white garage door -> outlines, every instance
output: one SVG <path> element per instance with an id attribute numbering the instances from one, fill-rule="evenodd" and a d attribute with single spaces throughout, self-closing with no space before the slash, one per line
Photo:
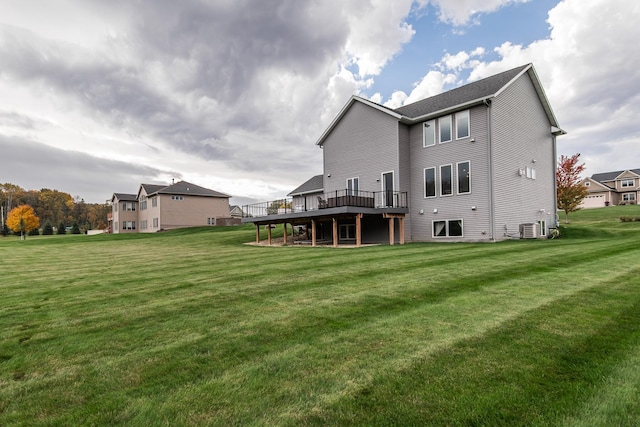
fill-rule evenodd
<path id="1" fill-rule="evenodd" d="M 591 208 L 604 207 L 605 205 L 605 199 L 604 195 L 590 195 L 584 198 L 582 204 L 584 209 L 585 208 Z"/>

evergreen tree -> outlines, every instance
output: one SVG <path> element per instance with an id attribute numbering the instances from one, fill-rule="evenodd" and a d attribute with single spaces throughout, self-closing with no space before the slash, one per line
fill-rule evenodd
<path id="1" fill-rule="evenodd" d="M 58 227 L 57 233 L 58 235 L 62 235 L 66 234 L 66 230 L 64 222 L 61 222 Z"/>
<path id="2" fill-rule="evenodd" d="M 53 228 L 49 222 L 48 221 L 43 229 L 42 235 L 53 235 Z"/>
<path id="3" fill-rule="evenodd" d="M 38 227 L 33 229 L 28 232 L 29 237 L 30 236 L 39 236 L 40 234 Z"/>
<path id="4" fill-rule="evenodd" d="M 81 232 L 78 223 L 74 223 L 72 227 L 72 234 L 81 234 Z"/>

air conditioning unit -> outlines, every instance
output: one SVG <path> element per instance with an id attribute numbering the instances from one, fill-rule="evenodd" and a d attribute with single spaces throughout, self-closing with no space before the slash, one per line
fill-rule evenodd
<path id="1" fill-rule="evenodd" d="M 519 228 L 520 232 L 520 237 L 523 239 L 536 239 L 538 236 L 538 224 L 532 223 L 527 223 L 523 224 L 520 224 Z"/>

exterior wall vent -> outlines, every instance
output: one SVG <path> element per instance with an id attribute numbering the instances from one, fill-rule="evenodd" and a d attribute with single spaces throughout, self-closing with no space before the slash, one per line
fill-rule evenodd
<path id="1" fill-rule="evenodd" d="M 520 237 L 523 239 L 536 239 L 538 236 L 538 224 L 532 223 L 527 223 L 523 224 L 520 224 L 519 228 L 520 232 Z"/>

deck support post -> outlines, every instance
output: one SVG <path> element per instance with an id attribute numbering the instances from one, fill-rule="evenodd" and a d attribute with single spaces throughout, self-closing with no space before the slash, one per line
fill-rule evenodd
<path id="1" fill-rule="evenodd" d="M 260 225 L 256 223 L 255 225 L 256 227 L 256 244 L 259 244 L 260 242 Z"/>
<path id="2" fill-rule="evenodd" d="M 283 246 L 286 246 L 287 244 L 287 232 L 288 234 L 287 228 L 287 224 L 285 221 L 283 224 Z"/>
<path id="3" fill-rule="evenodd" d="M 315 247 L 316 245 L 316 223 L 315 219 L 312 219 L 311 222 L 312 226 L 311 233 L 312 247 Z"/>
<path id="4" fill-rule="evenodd" d="M 389 221 L 389 231 L 390 245 L 394 245 L 395 241 L 395 221 L 396 217 L 399 221 L 399 234 L 400 232 L 399 240 L 399 244 L 405 244 L 404 234 L 405 228 L 404 222 L 405 216 L 404 214 L 383 214 L 383 218 L 388 219 Z"/>
<path id="5" fill-rule="evenodd" d="M 271 228 L 271 224 L 267 224 L 267 232 L 268 242 L 268 246 L 271 246 Z"/>
<path id="6" fill-rule="evenodd" d="M 361 246 L 361 220 L 363 216 L 363 214 L 359 212 L 356 216 L 356 231 L 355 229 L 356 235 L 356 246 L 359 247 Z"/>
<path id="7" fill-rule="evenodd" d="M 333 226 L 333 247 L 337 247 L 338 245 L 338 227 L 337 220 L 334 216 L 334 218 L 332 218 Z"/>

